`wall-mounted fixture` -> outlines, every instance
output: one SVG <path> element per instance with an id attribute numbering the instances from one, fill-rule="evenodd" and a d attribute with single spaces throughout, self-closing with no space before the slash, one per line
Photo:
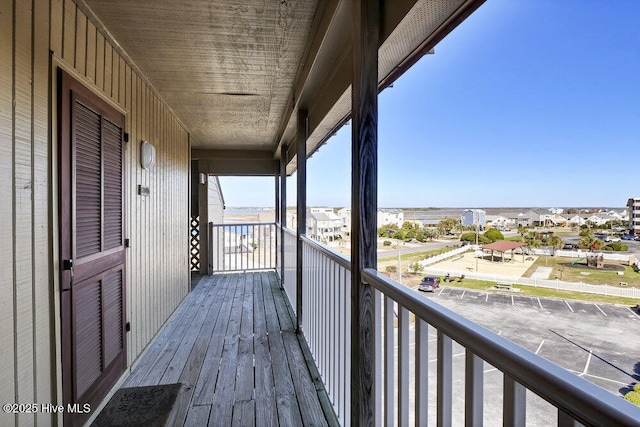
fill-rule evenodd
<path id="1" fill-rule="evenodd" d="M 207 183 L 207 176 L 206 174 L 201 172 L 200 174 L 199 172 L 199 178 L 200 184 L 204 185 L 205 184 Z"/>
<path id="2" fill-rule="evenodd" d="M 142 141 L 140 148 L 140 162 L 143 169 L 149 169 L 155 162 L 156 154 L 155 149 L 153 145 L 147 141 Z"/>

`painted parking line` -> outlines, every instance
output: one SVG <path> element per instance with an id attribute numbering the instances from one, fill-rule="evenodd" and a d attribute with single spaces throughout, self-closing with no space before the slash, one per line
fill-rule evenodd
<path id="1" fill-rule="evenodd" d="M 539 297 L 536 297 L 536 298 L 538 301 L 538 303 L 541 309 L 544 309 L 542 305 Z"/>
<path id="2" fill-rule="evenodd" d="M 514 300 L 514 298 L 512 294 L 511 297 L 511 305 L 513 306 L 515 305 Z"/>
<path id="3" fill-rule="evenodd" d="M 596 304 L 592 304 L 605 316 L 607 316 L 607 314 Z"/>
<path id="4" fill-rule="evenodd" d="M 565 303 L 571 312 L 574 312 L 573 308 L 571 306 L 568 302 L 567 300 L 564 300 Z"/>
<path id="5" fill-rule="evenodd" d="M 640 314 L 639 316 L 637 312 L 636 314 L 636 311 L 629 307 L 626 308 L 637 317 L 640 318 Z"/>
<path id="6" fill-rule="evenodd" d="M 583 375 L 587 374 L 588 369 L 591 361 L 592 355 L 592 350 L 589 350 L 589 353 L 588 358 L 586 362 L 585 367 L 583 371 L 579 376 L 583 376 Z"/>
<path id="7" fill-rule="evenodd" d="M 461 294 L 460 299 L 463 299 L 466 292 L 466 291 L 465 289 L 462 293 L 462 296 Z"/>
<path id="8" fill-rule="evenodd" d="M 488 298 L 489 294 L 487 293 L 485 298 L 485 302 L 488 302 Z"/>
<path id="9" fill-rule="evenodd" d="M 543 345 L 545 341 L 546 340 L 542 340 L 539 345 L 536 351 L 535 352 L 536 356 L 542 348 Z"/>
<path id="10" fill-rule="evenodd" d="M 597 379 L 610 382 L 619 385 L 624 386 L 628 386 L 629 384 L 630 383 L 623 382 L 616 380 L 604 377 L 597 376 L 589 374 L 585 374 L 584 377 L 588 377 Z"/>

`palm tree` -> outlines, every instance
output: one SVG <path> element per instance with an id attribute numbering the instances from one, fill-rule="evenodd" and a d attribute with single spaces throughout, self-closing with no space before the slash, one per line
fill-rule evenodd
<path id="1" fill-rule="evenodd" d="M 589 249 L 594 249 L 599 250 L 604 248 L 605 244 L 603 241 L 598 238 L 597 238 L 591 234 L 584 236 L 579 240 L 578 244 L 583 247 L 585 247 Z"/>
<path id="2" fill-rule="evenodd" d="M 551 247 L 552 247 L 553 255 L 555 255 L 556 248 L 557 249 L 561 249 L 564 245 L 564 243 L 559 236 L 553 236 L 547 241 L 547 245 Z"/>

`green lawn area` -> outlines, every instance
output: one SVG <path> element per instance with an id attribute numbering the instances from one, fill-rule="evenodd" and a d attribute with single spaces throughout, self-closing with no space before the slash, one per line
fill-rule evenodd
<path id="1" fill-rule="evenodd" d="M 407 266 L 415 261 L 419 261 L 431 256 L 435 256 L 445 252 L 448 252 L 456 247 L 447 246 L 442 248 L 419 252 L 408 254 L 404 254 L 400 256 L 403 267 L 403 269 L 406 268 L 405 261 Z M 379 258 L 378 261 L 380 263 L 385 263 L 391 261 L 397 262 L 397 256 L 390 256 L 392 257 Z"/>
<path id="2" fill-rule="evenodd" d="M 599 302 L 629 306 L 634 306 L 638 303 L 637 299 L 585 293 L 533 287 L 517 284 L 512 287 L 519 289 L 519 292 L 505 291 L 510 294 L 517 295 L 523 295 L 537 297 L 542 297 L 557 298 L 590 302 Z M 441 277 L 442 282 L 441 286 L 447 286 L 481 291 L 504 292 L 493 289 L 495 282 L 491 281 L 474 280 L 465 278 L 462 282 L 453 282 L 445 283 L 443 277 Z M 412 287 L 417 286 L 421 279 L 422 275 L 403 275 L 403 283 Z"/>
<path id="3" fill-rule="evenodd" d="M 616 265 L 624 268 L 623 275 L 618 275 L 616 271 L 611 271 L 586 268 L 586 261 L 582 261 L 584 268 L 578 267 L 570 267 L 562 264 L 570 264 L 575 260 L 574 258 L 552 257 L 541 256 L 523 276 L 530 277 L 537 267 L 552 267 L 553 269 L 550 278 L 553 279 L 557 278 L 561 280 L 572 282 L 581 282 L 591 284 L 601 284 L 616 285 L 620 282 L 625 282 L 630 286 L 640 287 L 640 273 L 635 272 L 632 267 L 616 261 L 605 261 L 605 264 Z"/>

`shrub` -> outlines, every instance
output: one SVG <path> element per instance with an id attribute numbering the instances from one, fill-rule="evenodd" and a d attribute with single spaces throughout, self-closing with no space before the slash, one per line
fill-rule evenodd
<path id="1" fill-rule="evenodd" d="M 484 234 L 484 236 L 488 238 L 491 242 L 495 242 L 500 240 L 504 240 L 504 236 L 499 230 L 495 229 L 488 229 Z"/>
<path id="2" fill-rule="evenodd" d="M 391 246 L 392 242 L 387 240 L 386 239 L 383 243 L 383 246 Z"/>
<path id="3" fill-rule="evenodd" d="M 387 266 L 386 268 L 385 266 L 385 271 L 389 273 L 393 273 L 397 272 L 397 267 L 395 266 Z"/>
<path id="4" fill-rule="evenodd" d="M 414 274 L 417 274 L 423 270 L 423 266 L 418 262 L 417 261 L 412 263 L 408 266 L 408 270 Z"/>
<path id="5" fill-rule="evenodd" d="M 640 392 L 634 390 L 627 393 L 624 398 L 628 401 L 638 406 L 640 406 Z"/>
<path id="6" fill-rule="evenodd" d="M 627 251 L 628 249 L 628 245 L 620 242 L 612 242 L 611 244 L 610 242 L 607 246 L 611 247 L 611 250 L 616 251 Z"/>
<path id="7" fill-rule="evenodd" d="M 476 239 L 476 235 L 473 231 L 468 233 L 464 233 L 460 238 L 461 241 L 466 241 L 471 243 L 475 243 Z M 491 241 L 484 235 L 479 233 L 478 238 L 478 243 L 480 244 L 484 244 L 491 243 Z"/>

